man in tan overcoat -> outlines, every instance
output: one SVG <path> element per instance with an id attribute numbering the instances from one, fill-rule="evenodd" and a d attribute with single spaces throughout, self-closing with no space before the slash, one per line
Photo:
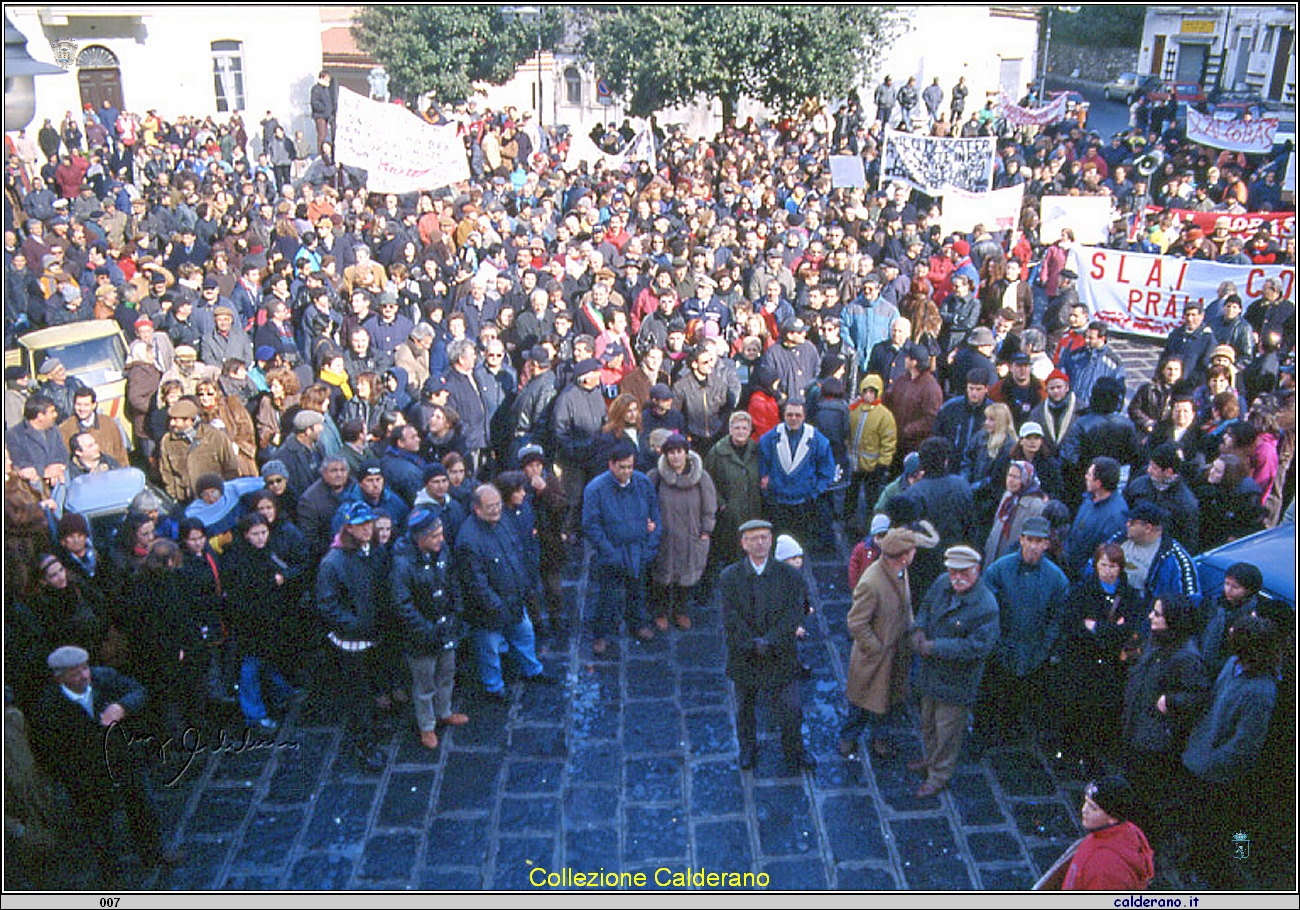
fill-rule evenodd
<path id="1" fill-rule="evenodd" d="M 853 592 L 853 604 L 846 621 L 854 643 L 850 659 L 846 696 L 849 704 L 847 721 L 840 732 L 839 753 L 848 760 L 855 760 L 859 735 L 875 721 L 870 750 L 879 758 L 890 758 L 895 748 L 882 731 L 891 709 L 905 700 L 907 693 L 908 667 L 907 632 L 914 622 L 907 569 L 915 557 L 917 542 L 914 532 L 896 527 L 888 532 L 881 544 L 881 557 L 864 572 Z"/>

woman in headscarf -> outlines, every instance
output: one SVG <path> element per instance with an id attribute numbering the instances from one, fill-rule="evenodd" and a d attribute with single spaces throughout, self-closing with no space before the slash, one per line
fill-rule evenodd
<path id="1" fill-rule="evenodd" d="M 985 567 L 1008 553 L 1019 544 L 1020 530 L 1027 518 L 1041 515 L 1048 501 L 1047 495 L 1042 491 L 1038 475 L 1032 463 L 1027 461 L 1012 461 L 1008 467 L 1004 484 L 1005 491 L 996 509 L 992 527 L 986 540 L 984 551 Z"/>

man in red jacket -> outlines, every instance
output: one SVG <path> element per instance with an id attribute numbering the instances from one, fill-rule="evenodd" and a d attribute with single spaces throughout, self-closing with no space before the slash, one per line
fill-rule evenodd
<path id="1" fill-rule="evenodd" d="M 1154 876 L 1154 853 L 1144 833 L 1126 817 L 1133 800 L 1133 789 L 1123 777 L 1111 774 L 1085 788 L 1081 823 L 1088 833 L 1078 848 L 1067 870 L 1061 890 L 1089 890 L 1122 891 L 1146 890 Z"/>

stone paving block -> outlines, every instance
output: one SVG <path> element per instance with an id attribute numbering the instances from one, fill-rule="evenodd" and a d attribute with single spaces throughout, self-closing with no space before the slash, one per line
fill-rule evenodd
<path id="1" fill-rule="evenodd" d="M 223 750 L 216 756 L 216 764 L 211 776 L 214 782 L 230 782 L 239 783 L 259 780 L 268 765 L 271 754 L 270 749 L 244 746 L 243 732 L 227 731 L 225 740 L 218 740 L 213 747 Z"/>
<path id="2" fill-rule="evenodd" d="M 625 860 L 630 864 L 653 859 L 658 860 L 681 862 L 685 860 L 688 854 L 689 832 L 688 819 L 681 806 L 669 808 L 628 807 L 626 811 L 624 845 Z"/>
<path id="3" fill-rule="evenodd" d="M 502 762 L 501 755 L 494 753 L 468 752 L 453 752 L 448 755 L 444 769 L 438 800 L 438 812 L 483 810 L 490 807 L 493 802 L 499 768 Z"/>
<path id="4" fill-rule="evenodd" d="M 729 688 L 724 672 L 720 670 L 686 670 L 681 673 L 679 680 L 679 701 L 685 711 L 714 707 L 726 707 L 729 703 Z"/>
<path id="5" fill-rule="evenodd" d="M 490 827 L 488 815 L 482 816 L 459 817 L 439 816 L 434 818 L 428 829 L 425 862 L 428 867 L 469 866 L 482 866 L 487 852 Z"/>
<path id="6" fill-rule="evenodd" d="M 624 868 L 621 861 L 619 843 L 619 829 L 611 827 L 594 827 L 583 830 L 570 830 L 564 833 L 564 866 L 577 870 L 620 869 Z"/>
<path id="7" fill-rule="evenodd" d="M 346 888 L 354 870 L 354 862 L 347 857 L 325 854 L 317 854 L 301 857 L 292 867 L 287 878 L 285 887 L 291 890 L 312 890 L 335 891 Z"/>
<path id="8" fill-rule="evenodd" d="M 764 856 L 771 857 L 816 852 L 818 841 L 811 807 L 802 785 L 779 785 L 775 786 L 756 786 L 753 791 L 754 809 L 758 825 L 760 848 Z"/>
<path id="9" fill-rule="evenodd" d="M 161 872 L 157 884 L 160 889 L 188 891 L 193 890 L 209 890 L 221 887 L 221 875 L 233 842 L 229 837 L 220 840 L 206 841 L 196 841 L 187 837 L 182 843 L 187 855 L 185 863 Z"/>
<path id="10" fill-rule="evenodd" d="M 770 877 L 768 890 L 773 891 L 781 890 L 804 891 L 825 890 L 827 886 L 823 864 L 814 858 L 789 860 L 766 860 L 763 864 L 763 869 Z"/>
<path id="11" fill-rule="evenodd" d="M 1078 837 L 1080 830 L 1076 821 L 1076 814 L 1072 814 L 1058 800 L 1032 800 L 1013 803 L 1011 808 L 1017 828 L 1023 836 L 1033 838 L 1067 840 Z"/>
<path id="12" fill-rule="evenodd" d="M 981 866 L 979 872 L 982 886 L 985 891 L 1029 891 L 1037 880 L 1039 876 L 1026 866 L 1022 865 L 1003 868 L 988 868 Z"/>
<path id="13" fill-rule="evenodd" d="M 602 785 L 617 786 L 621 783 L 622 751 L 615 743 L 586 743 L 578 740 L 571 754 L 569 764 L 571 780 L 586 785 Z"/>
<path id="14" fill-rule="evenodd" d="M 1050 796 L 1056 792 L 1055 783 L 1034 753 L 1021 749 L 998 750 L 997 760 L 992 763 L 1000 784 L 1009 796 Z"/>
<path id="15" fill-rule="evenodd" d="M 837 888 L 843 891 L 883 891 L 898 890 L 899 886 L 892 873 L 884 869 L 867 866 L 861 867 L 838 866 L 836 870 Z"/>
<path id="16" fill-rule="evenodd" d="M 520 718 L 528 723 L 545 724 L 563 724 L 568 709 L 569 697 L 566 684 L 556 685 L 547 685 L 525 684 L 520 699 Z M 548 667 L 548 671 L 559 676 L 563 671 L 561 667 L 557 664 Z"/>
<path id="17" fill-rule="evenodd" d="M 228 891 L 270 891 L 279 889 L 280 876 L 276 875 L 254 875 L 232 876 L 227 879 L 222 889 Z"/>
<path id="18" fill-rule="evenodd" d="M 270 780 L 265 798 L 267 802 L 284 803 L 296 803 L 309 801 L 318 787 L 321 774 L 333 748 L 335 737 L 332 732 L 304 731 L 291 731 L 285 738 L 295 747 L 278 750 L 275 769 Z"/>
<path id="19" fill-rule="evenodd" d="M 744 790 L 741 774 L 734 761 L 695 764 L 691 769 L 690 809 L 694 817 L 708 817 L 737 814 L 745 810 Z"/>
<path id="20" fill-rule="evenodd" d="M 625 765 L 626 795 L 630 802 L 671 802 L 678 805 L 682 802 L 683 782 L 682 759 L 674 757 L 627 758 Z"/>
<path id="21" fill-rule="evenodd" d="M 656 699 L 671 699 L 676 697 L 676 674 L 671 663 L 667 659 L 645 660 L 626 660 L 625 670 L 626 678 L 626 691 L 629 700 Z"/>
<path id="22" fill-rule="evenodd" d="M 562 785 L 565 766 L 563 761 L 548 760 L 538 761 L 518 761 L 512 759 L 509 764 L 504 792 L 515 795 L 558 793 Z"/>
<path id="23" fill-rule="evenodd" d="M 456 749 L 471 749 L 475 748 L 500 750 L 505 748 L 507 740 L 507 722 L 509 711 L 508 705 L 488 699 L 482 698 L 463 705 L 464 712 L 471 718 L 471 722 L 452 731 L 449 743 L 450 747 Z"/>
<path id="24" fill-rule="evenodd" d="M 535 890 L 529 880 L 529 873 L 535 866 L 550 870 L 557 869 L 555 861 L 556 845 L 554 836 L 529 836 L 520 838 L 502 837 L 499 841 L 494 863 L 490 888 L 494 890 Z"/>
<path id="25" fill-rule="evenodd" d="M 753 860 L 748 823 L 744 820 L 728 820 L 698 822 L 694 827 L 694 866 L 701 868 L 744 872 L 753 869 Z"/>
<path id="26" fill-rule="evenodd" d="M 370 811 L 378 789 L 375 784 L 344 784 L 325 788 L 317 799 L 303 845 L 309 849 L 327 849 L 339 851 L 353 851 L 359 849 L 369 822 Z"/>
<path id="27" fill-rule="evenodd" d="M 568 750 L 564 728 L 560 726 L 549 726 L 517 725 L 511 730 L 509 750 L 510 755 L 526 758 L 550 758 L 563 757 Z"/>
<path id="28" fill-rule="evenodd" d="M 384 793 L 376 822 L 379 827 L 422 827 L 428 812 L 436 775 L 432 770 L 412 773 L 394 773 L 390 778 Z"/>
<path id="29" fill-rule="evenodd" d="M 969 832 L 966 836 L 973 858 L 979 863 L 1006 862 L 1018 861 L 1023 859 L 1019 841 L 1013 833 L 1004 831 L 994 831 L 992 832 Z"/>
<path id="30" fill-rule="evenodd" d="M 856 862 L 888 858 L 888 848 L 884 840 L 879 814 L 873 800 L 866 794 L 844 794 L 827 797 L 820 803 L 820 817 L 830 845 L 833 858 L 836 862 Z"/>
<path id="31" fill-rule="evenodd" d="M 366 843 L 357 874 L 358 878 L 376 881 L 391 881 L 408 879 L 419 852 L 421 836 L 417 833 L 374 834 Z"/>
<path id="32" fill-rule="evenodd" d="M 501 802 L 498 826 L 501 833 L 550 832 L 558 830 L 560 819 L 560 804 L 553 796 L 539 798 L 504 798 Z"/>
<path id="33" fill-rule="evenodd" d="M 833 747 L 819 754 L 819 764 L 813 775 L 819 791 L 824 791 L 859 788 L 866 783 L 866 769 L 860 756 L 856 761 L 848 761 L 840 758 Z M 880 761 L 873 757 L 872 762 Z"/>
<path id="34" fill-rule="evenodd" d="M 969 874 L 947 821 L 942 817 L 893 820 L 890 825 L 902 863 L 904 876 L 911 890 L 969 890 L 972 886 Z"/>
<path id="35" fill-rule="evenodd" d="M 426 868 L 419 878 L 417 887 L 424 891 L 475 891 L 483 889 L 483 873 L 477 870 L 459 870 L 432 868 Z"/>
<path id="36" fill-rule="evenodd" d="M 949 788 L 962 820 L 966 825 L 997 825 L 1004 824 L 1006 820 L 994 797 L 993 792 L 983 774 L 957 774 L 950 783 Z"/>
<path id="37" fill-rule="evenodd" d="M 690 754 L 696 756 L 720 754 L 734 754 L 736 746 L 732 711 L 724 709 L 697 711 L 687 713 L 684 717 Z"/>
<path id="38" fill-rule="evenodd" d="M 674 644 L 673 652 L 675 663 L 682 668 L 721 670 L 725 668 L 726 653 L 724 636 L 707 630 L 693 631 L 689 634 L 679 637 Z"/>
<path id="39" fill-rule="evenodd" d="M 235 869 L 242 870 L 252 867 L 267 866 L 279 866 L 285 863 L 307 814 L 305 810 L 294 808 L 273 810 L 264 808 L 253 815 L 245 831 L 241 845 L 234 862 Z"/>
<path id="40" fill-rule="evenodd" d="M 606 788 L 581 787 L 568 790 L 564 797 L 564 822 L 567 830 L 577 830 L 596 827 L 603 827 L 618 819 L 619 795 L 618 791 Z"/>
<path id="41" fill-rule="evenodd" d="M 201 795 L 194 812 L 186 824 L 186 836 L 203 835 L 221 835 L 233 837 L 253 804 L 255 795 L 252 788 L 235 789 L 208 789 Z"/>
<path id="42" fill-rule="evenodd" d="M 625 706 L 623 747 L 630 753 L 677 751 L 683 743 L 682 722 L 679 709 L 674 701 L 654 701 L 630 702 Z"/>
<path id="43" fill-rule="evenodd" d="M 623 713 L 620 704 L 601 704 L 580 711 L 574 705 L 572 731 L 575 743 L 603 740 L 617 740 L 621 734 Z"/>

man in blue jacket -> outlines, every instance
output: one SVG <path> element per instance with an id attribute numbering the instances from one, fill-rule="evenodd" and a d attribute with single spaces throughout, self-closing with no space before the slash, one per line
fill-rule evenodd
<path id="1" fill-rule="evenodd" d="M 1143 593 L 1146 602 L 1149 606 L 1160 596 L 1173 593 L 1185 594 L 1198 603 L 1201 596 L 1196 568 L 1188 551 L 1166 531 L 1170 521 L 1168 510 L 1147 500 L 1136 504 L 1130 509 L 1125 530 L 1110 540 L 1121 545 L 1125 555 L 1125 565 L 1130 584 Z"/>
<path id="2" fill-rule="evenodd" d="M 594 552 L 591 570 L 596 602 L 593 618 L 593 654 L 600 655 L 606 651 L 608 638 L 618 631 L 617 603 L 621 596 L 625 603 L 625 614 L 628 626 L 643 642 L 653 638 L 645 601 L 645 575 L 657 552 L 662 532 L 658 500 L 654 486 L 646 475 L 635 470 L 636 451 L 628 440 L 619 440 L 609 450 L 607 471 L 599 475 L 585 487 L 582 505 L 582 529 Z"/>
<path id="3" fill-rule="evenodd" d="M 1064 567 L 1072 577 L 1079 577 L 1098 545 L 1123 532 L 1126 526 L 1128 503 L 1118 490 L 1122 468 L 1115 459 L 1107 456 L 1099 456 L 1093 460 L 1085 475 L 1086 493 L 1065 542 Z"/>
<path id="4" fill-rule="evenodd" d="M 760 473 L 766 513 L 778 533 L 789 533 L 798 540 L 823 540 L 830 525 L 829 518 L 818 528 L 818 503 L 835 479 L 835 464 L 829 440 L 813 426 L 805 423 L 806 411 L 803 399 L 789 398 L 782 408 L 783 421 L 765 434 L 759 441 Z"/>

